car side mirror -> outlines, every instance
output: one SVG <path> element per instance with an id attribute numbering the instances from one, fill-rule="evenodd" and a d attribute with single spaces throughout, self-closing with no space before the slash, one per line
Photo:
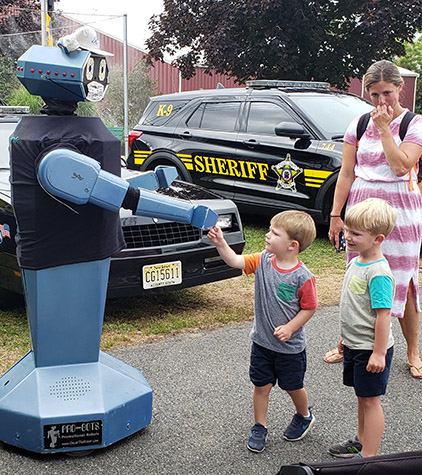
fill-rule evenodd
<path id="1" fill-rule="evenodd" d="M 275 134 L 278 136 L 282 136 L 291 138 L 310 139 L 310 134 L 306 131 L 304 127 L 297 123 L 293 122 L 281 122 L 275 126 Z"/>

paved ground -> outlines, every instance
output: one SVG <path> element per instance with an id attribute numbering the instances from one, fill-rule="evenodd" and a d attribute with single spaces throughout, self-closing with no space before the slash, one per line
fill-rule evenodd
<path id="1" fill-rule="evenodd" d="M 141 369 L 154 390 L 153 423 L 141 432 L 110 447 L 79 458 L 62 455 L 40 456 L 17 450 L 0 443 L 0 474 L 79 474 L 185 474 L 246 474 L 275 475 L 281 465 L 301 461 L 317 461 L 332 460 L 327 451 L 329 445 L 354 434 L 356 426 L 356 402 L 352 391 L 341 385 L 341 364 L 329 365 L 323 362 L 322 356 L 336 341 L 338 335 L 337 308 L 321 308 L 308 324 L 308 368 L 306 384 L 317 421 L 313 429 L 304 440 L 294 443 L 283 441 L 281 434 L 294 413 L 288 396 L 278 389 L 272 391 L 268 420 L 269 436 L 267 448 L 263 454 L 253 454 L 246 449 L 246 442 L 252 422 L 251 384 L 248 379 L 248 364 L 250 345 L 248 335 L 250 324 L 231 326 L 212 331 L 175 337 L 161 342 L 123 350 L 113 354 L 127 363 Z M 398 323 L 394 322 L 396 346 L 388 393 L 384 398 L 383 405 L 386 416 L 386 430 L 381 449 L 382 453 L 419 450 L 422 438 L 421 381 L 412 380 L 405 366 L 405 348 Z"/>

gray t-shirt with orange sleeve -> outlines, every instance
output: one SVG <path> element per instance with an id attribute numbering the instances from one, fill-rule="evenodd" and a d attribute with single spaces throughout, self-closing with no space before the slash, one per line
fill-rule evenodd
<path id="1" fill-rule="evenodd" d="M 245 274 L 255 273 L 255 316 L 250 336 L 253 342 L 268 349 L 281 353 L 293 354 L 302 352 L 306 345 L 306 338 L 304 326 L 298 329 L 287 342 L 282 342 L 272 334 L 277 326 L 286 324 L 294 318 L 301 309 L 315 309 L 317 305 L 317 299 L 314 276 L 299 259 L 297 266 L 287 270 L 278 268 L 274 255 L 265 250 L 261 253 L 248 255 L 244 255 L 245 263 Z"/>

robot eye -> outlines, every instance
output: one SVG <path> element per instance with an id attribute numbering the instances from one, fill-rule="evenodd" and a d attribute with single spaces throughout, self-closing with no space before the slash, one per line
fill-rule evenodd
<path id="1" fill-rule="evenodd" d="M 106 74 L 107 67 L 107 63 L 105 59 L 103 59 L 100 61 L 99 70 L 99 81 L 104 81 Z"/>
<path id="2" fill-rule="evenodd" d="M 94 58 L 90 57 L 88 60 L 86 67 L 86 71 L 85 75 L 87 80 L 92 80 L 94 75 L 94 67 L 95 65 Z"/>

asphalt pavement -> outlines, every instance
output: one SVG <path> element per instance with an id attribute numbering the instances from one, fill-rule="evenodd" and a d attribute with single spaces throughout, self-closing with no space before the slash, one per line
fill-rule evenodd
<path id="1" fill-rule="evenodd" d="M 282 464 L 334 460 L 326 453 L 329 445 L 343 440 L 356 433 L 356 399 L 352 389 L 343 387 L 341 380 L 342 364 L 325 364 L 322 355 L 336 343 L 338 336 L 338 307 L 320 308 L 307 325 L 308 343 L 308 369 L 305 381 L 316 422 L 309 434 L 301 441 L 293 443 L 283 440 L 282 433 L 295 412 L 289 397 L 277 387 L 271 393 L 268 421 L 269 436 L 266 449 L 262 454 L 249 453 L 246 443 L 253 420 L 252 405 L 252 386 L 248 378 L 250 344 L 249 335 L 250 323 L 225 327 L 210 331 L 180 335 L 162 341 L 113 352 L 114 356 L 142 371 L 154 390 L 153 417 L 151 425 L 138 433 L 105 449 L 98 450 L 81 458 L 63 454 L 37 455 L 0 443 L 0 474 L 92 475 L 97 474 L 176 474 L 246 474 L 275 475 Z M 393 330 L 396 341 L 395 351 L 387 394 L 383 397 L 383 407 L 386 418 L 386 427 L 380 452 L 384 454 L 407 451 L 420 450 L 422 437 L 421 381 L 412 379 L 405 365 L 406 357 L 405 346 L 398 322 L 394 321 Z"/>

